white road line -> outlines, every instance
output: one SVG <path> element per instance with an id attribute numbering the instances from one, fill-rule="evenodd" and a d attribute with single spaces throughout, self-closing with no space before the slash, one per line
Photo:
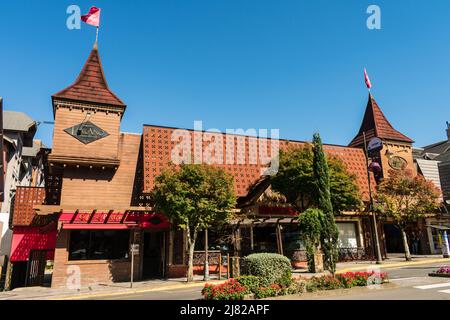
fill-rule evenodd
<path id="1" fill-rule="evenodd" d="M 414 288 L 423 290 L 430 289 L 440 288 L 444 287 L 448 287 L 450 286 L 450 282 L 445 282 L 447 283 L 442 283 L 427 285 L 419 286 L 415 286 Z"/>
<path id="2" fill-rule="evenodd" d="M 417 279 L 421 277 L 408 277 L 406 278 L 397 278 L 389 279 L 389 281 L 399 281 L 408 280 Z"/>
<path id="3" fill-rule="evenodd" d="M 444 293 L 450 294 L 450 290 L 442 290 L 437 292 Z"/>

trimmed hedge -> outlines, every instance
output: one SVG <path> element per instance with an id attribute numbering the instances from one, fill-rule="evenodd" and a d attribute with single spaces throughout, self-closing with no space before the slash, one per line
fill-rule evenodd
<path id="1" fill-rule="evenodd" d="M 276 283 L 285 286 L 289 286 L 292 280 L 291 263 L 289 259 L 282 255 L 271 253 L 255 253 L 243 258 L 242 263 L 242 274 L 247 275 L 255 276 L 259 278 L 262 285 L 268 286 Z"/>

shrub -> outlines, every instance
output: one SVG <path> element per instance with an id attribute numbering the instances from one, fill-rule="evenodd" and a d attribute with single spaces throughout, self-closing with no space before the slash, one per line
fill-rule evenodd
<path id="1" fill-rule="evenodd" d="M 206 284 L 202 290 L 202 294 L 205 300 L 243 300 L 245 295 L 247 291 L 247 288 L 241 284 L 235 279 L 231 279 L 220 285 L 214 285 Z"/>
<path id="2" fill-rule="evenodd" d="M 255 294 L 255 298 L 259 299 L 271 297 L 274 297 L 280 294 L 281 292 L 281 286 L 280 286 L 276 284 L 271 284 L 270 286 L 264 287 L 260 287 L 256 290 Z"/>
<path id="3" fill-rule="evenodd" d="M 444 266 L 446 267 L 442 267 L 437 270 L 436 273 L 441 274 L 450 274 L 450 267 Z"/>
<path id="4" fill-rule="evenodd" d="M 242 262 L 242 273 L 245 275 L 251 275 L 259 278 L 262 286 L 268 286 L 277 283 L 284 286 L 289 286 L 292 280 L 291 265 L 290 260 L 286 257 L 278 254 L 268 253 L 258 253 L 256 254 L 252 254 L 244 258 Z"/>
<path id="5" fill-rule="evenodd" d="M 343 283 L 346 288 L 350 288 L 356 286 L 366 286 L 372 284 L 383 283 L 387 281 L 387 273 L 365 272 L 346 272 L 348 273 L 338 274 L 336 277 Z"/>
<path id="6" fill-rule="evenodd" d="M 247 288 L 247 292 L 245 293 L 256 293 L 261 284 L 260 278 L 255 276 L 249 275 L 245 275 L 247 276 L 241 276 L 236 279 L 239 283 Z"/>
<path id="7" fill-rule="evenodd" d="M 294 281 L 293 281 L 289 287 L 288 286 L 286 294 L 299 294 L 305 292 L 306 288 L 306 283 L 303 281 L 298 281 L 300 282 Z"/>
<path id="8" fill-rule="evenodd" d="M 313 290 L 311 291 L 320 290 L 332 290 L 342 288 L 344 287 L 343 283 L 337 278 L 334 277 L 330 275 L 325 275 L 327 276 L 315 277 L 311 278 L 310 281 L 310 286 Z"/>

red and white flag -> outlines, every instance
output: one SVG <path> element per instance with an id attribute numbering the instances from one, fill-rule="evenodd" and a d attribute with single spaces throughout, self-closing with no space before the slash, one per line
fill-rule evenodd
<path id="1" fill-rule="evenodd" d="M 96 7 L 91 7 L 89 13 L 86 14 L 81 16 L 81 20 L 90 25 L 94 26 L 98 28 L 100 24 L 100 17 L 101 9 Z"/>
<path id="2" fill-rule="evenodd" d="M 365 80 L 366 85 L 369 90 L 371 89 L 372 85 L 367 72 L 365 68 L 364 70 L 364 74 Z"/>

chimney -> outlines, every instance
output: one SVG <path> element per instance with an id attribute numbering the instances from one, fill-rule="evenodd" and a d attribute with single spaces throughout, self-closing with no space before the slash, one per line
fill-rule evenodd
<path id="1" fill-rule="evenodd" d="M 450 124 L 447 120 L 446 124 L 447 126 L 446 133 L 447 131 L 447 137 L 449 141 L 450 139 Z"/>

